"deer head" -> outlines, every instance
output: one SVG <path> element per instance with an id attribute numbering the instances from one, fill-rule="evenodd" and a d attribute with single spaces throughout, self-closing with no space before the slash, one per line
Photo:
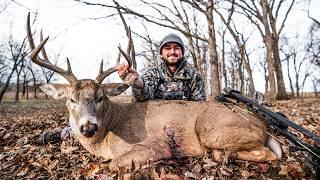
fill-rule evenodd
<path id="1" fill-rule="evenodd" d="M 44 84 L 40 87 L 42 91 L 56 99 L 67 98 L 66 104 L 70 114 L 69 122 L 72 129 L 75 134 L 80 134 L 86 137 L 93 137 L 101 126 L 101 121 L 96 117 L 100 117 L 103 112 L 103 108 L 107 105 L 108 100 L 107 96 L 115 96 L 120 94 L 126 90 L 129 86 L 130 82 L 122 83 L 110 83 L 102 84 L 103 80 L 112 73 L 117 71 L 120 59 L 120 53 L 124 56 L 130 68 L 132 65 L 132 59 L 119 47 L 119 53 L 117 59 L 116 65 L 106 70 L 103 70 L 103 61 L 101 62 L 99 74 L 95 80 L 86 79 L 78 80 L 72 72 L 71 66 L 68 57 L 67 60 L 67 70 L 58 67 L 50 62 L 46 53 L 44 46 L 47 41 L 48 41 L 49 37 L 43 39 L 42 30 L 40 34 L 40 43 L 36 48 L 32 35 L 30 25 L 30 12 L 27 18 L 27 23 L 26 28 L 28 37 L 29 45 L 31 49 L 31 58 L 32 62 L 55 72 L 64 77 L 70 84 Z M 129 41 L 127 51 L 130 52 L 131 48 L 131 35 L 129 32 Z M 39 57 L 40 51 L 43 58 Z"/>

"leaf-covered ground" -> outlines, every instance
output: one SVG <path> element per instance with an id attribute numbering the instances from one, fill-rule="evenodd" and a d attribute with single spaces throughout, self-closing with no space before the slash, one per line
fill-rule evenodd
<path id="1" fill-rule="evenodd" d="M 117 173 L 108 171 L 108 163 L 102 159 L 89 154 L 77 141 L 68 140 L 61 143 L 53 144 L 49 144 L 45 146 L 37 144 L 38 137 L 43 131 L 66 127 L 68 122 L 68 113 L 63 102 L 59 101 L 52 101 L 39 100 L 17 103 L 0 103 L 0 179 L 56 179 L 60 178 L 69 179 L 77 178 L 92 179 L 112 179 L 121 177 L 125 178 L 146 179 L 182 179 L 187 177 L 190 179 L 294 179 L 315 179 L 313 166 L 306 160 L 304 152 L 289 152 L 290 143 L 284 137 L 278 137 L 283 143 L 284 157 L 279 161 L 264 163 L 256 163 L 230 159 L 225 156 L 223 163 L 215 163 L 209 158 L 209 154 L 202 157 L 184 158 L 164 160 L 157 162 L 150 162 L 150 164 L 132 171 L 122 172 Z M 292 120 L 315 133 L 320 134 L 320 98 L 308 98 L 295 100 L 283 101 L 279 102 L 271 108 L 282 112 Z M 304 138 L 302 134 L 294 132 L 300 138 Z"/>

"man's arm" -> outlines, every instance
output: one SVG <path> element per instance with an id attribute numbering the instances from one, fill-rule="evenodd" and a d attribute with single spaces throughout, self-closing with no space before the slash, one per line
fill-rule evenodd
<path id="1" fill-rule="evenodd" d="M 135 69 L 131 68 L 130 68 L 125 64 L 121 64 L 118 68 L 118 73 L 120 78 L 126 83 L 131 86 L 132 86 L 132 92 L 136 100 L 141 102 L 142 101 L 154 99 L 156 90 L 157 89 L 160 78 L 159 72 L 155 69 L 151 69 L 145 73 L 142 77 L 139 74 Z"/>
<path id="2" fill-rule="evenodd" d="M 159 72 L 155 69 L 151 69 L 145 73 L 142 77 L 144 83 L 144 87 L 142 89 L 134 88 L 133 89 L 133 94 L 137 101 L 141 102 L 142 101 L 151 100 L 155 98 L 155 96 L 156 90 L 159 84 L 160 79 Z"/>
<path id="3" fill-rule="evenodd" d="M 201 74 L 195 73 L 192 79 L 191 86 L 191 91 L 190 100 L 199 101 L 204 101 L 206 100 L 205 85 L 205 84 L 200 75 Z"/>

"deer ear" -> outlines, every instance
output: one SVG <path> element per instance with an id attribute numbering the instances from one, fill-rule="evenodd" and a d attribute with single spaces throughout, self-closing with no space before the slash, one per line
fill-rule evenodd
<path id="1" fill-rule="evenodd" d="M 109 96 L 116 96 L 122 93 L 127 89 L 131 87 L 126 84 L 120 83 L 109 83 L 107 84 L 102 84 L 101 86 L 103 90 L 104 94 L 108 95 Z"/>
<path id="2" fill-rule="evenodd" d="M 53 97 L 55 99 L 61 99 L 65 97 L 66 97 L 66 87 L 69 85 L 65 84 L 42 84 L 40 87 L 41 90 L 49 96 Z"/>

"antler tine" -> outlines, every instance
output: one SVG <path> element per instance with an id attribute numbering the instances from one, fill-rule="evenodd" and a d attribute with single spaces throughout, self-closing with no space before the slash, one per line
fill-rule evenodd
<path id="1" fill-rule="evenodd" d="M 124 56 L 128 63 L 128 65 L 131 69 L 133 62 L 131 58 L 128 54 L 130 53 L 131 49 L 131 40 L 132 42 L 131 36 L 131 32 L 129 28 L 129 35 L 128 33 L 129 39 L 127 50 L 128 53 L 124 52 L 121 48 L 119 44 L 118 48 L 119 50 L 116 61 L 116 65 L 113 67 L 112 67 L 105 71 L 103 71 L 103 60 L 101 61 L 99 73 L 95 81 L 97 84 L 101 84 L 104 79 L 108 76 L 114 72 L 118 71 L 118 66 L 120 62 L 120 55 L 122 54 Z"/>
<path id="2" fill-rule="evenodd" d="M 103 59 L 100 64 L 100 68 L 99 73 L 95 81 L 97 84 L 101 84 L 105 78 L 114 72 L 118 71 L 118 64 L 120 63 L 118 63 L 113 67 L 110 68 L 105 71 L 103 71 Z"/>
<path id="3" fill-rule="evenodd" d="M 128 65 L 131 69 L 133 63 L 131 57 L 127 54 L 125 54 L 127 53 L 123 51 L 119 45 L 118 48 L 122 55 L 124 56 L 128 63 Z"/>
<path id="4" fill-rule="evenodd" d="M 33 40 L 30 26 L 30 11 L 27 16 L 27 26 L 26 26 L 28 41 L 29 41 L 29 45 L 31 50 L 35 49 L 35 45 Z"/>
<path id="5" fill-rule="evenodd" d="M 68 59 L 67 58 L 68 69 L 67 71 L 58 67 L 54 65 L 49 61 L 45 51 L 43 47 L 49 38 L 50 37 L 48 37 L 43 40 L 42 33 L 42 31 L 40 35 L 41 42 L 36 48 L 34 41 L 32 37 L 30 25 L 30 13 L 28 13 L 27 21 L 27 25 L 26 30 L 27 28 L 27 33 L 29 44 L 30 47 L 32 51 L 31 54 L 31 59 L 32 61 L 40 66 L 44 67 L 53 71 L 59 74 L 65 78 L 70 84 L 77 82 L 77 79 L 73 74 L 71 70 L 71 67 Z M 44 56 L 44 59 L 40 58 L 38 55 L 40 51 L 41 51 Z"/>
<path id="6" fill-rule="evenodd" d="M 44 60 L 49 61 L 45 48 L 43 47 L 41 50 L 42 55 L 44 59 Z M 40 42 L 44 41 L 43 40 L 43 34 L 41 29 L 40 34 Z"/>

